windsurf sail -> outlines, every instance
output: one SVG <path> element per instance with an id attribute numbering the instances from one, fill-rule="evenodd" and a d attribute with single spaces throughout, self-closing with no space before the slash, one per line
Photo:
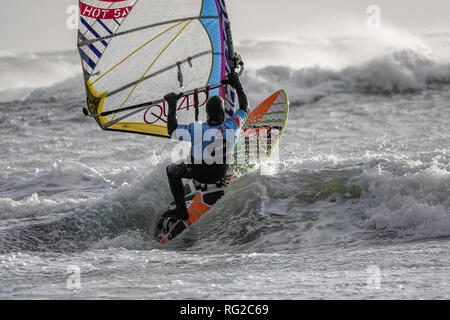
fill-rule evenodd
<path id="1" fill-rule="evenodd" d="M 227 115 L 232 117 L 235 106 L 235 93 L 230 87 L 221 85 L 221 80 L 238 67 L 237 57 L 234 52 L 229 18 L 224 0 L 80 0 L 80 26 L 78 36 L 78 48 L 82 62 L 87 99 L 87 107 L 84 111 L 86 115 L 95 118 L 102 129 L 167 137 L 167 106 L 163 98 L 169 92 L 183 92 L 184 96 L 179 102 L 177 115 L 180 122 L 187 123 L 206 120 L 205 104 L 209 96 L 218 95 L 225 99 Z"/>

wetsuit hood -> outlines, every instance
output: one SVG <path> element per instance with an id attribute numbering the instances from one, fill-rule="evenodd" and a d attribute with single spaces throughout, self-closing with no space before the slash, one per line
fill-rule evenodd
<path id="1" fill-rule="evenodd" d="M 219 96 L 213 96 L 208 99 L 206 106 L 207 120 L 208 125 L 213 126 L 218 126 L 222 124 L 225 120 L 225 104 L 223 98 Z"/>

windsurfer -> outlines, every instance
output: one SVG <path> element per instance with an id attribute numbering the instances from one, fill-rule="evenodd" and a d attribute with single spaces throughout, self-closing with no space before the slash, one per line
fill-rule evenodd
<path id="1" fill-rule="evenodd" d="M 236 73 L 232 73 L 222 83 L 228 85 L 235 89 L 238 97 L 239 109 L 231 118 L 225 120 L 225 101 L 219 96 L 211 96 L 206 103 L 207 123 L 193 123 L 188 125 L 178 124 L 176 115 L 177 103 L 182 95 L 171 93 L 164 97 L 169 106 L 168 125 L 168 134 L 178 140 L 191 142 L 191 153 L 189 159 L 180 163 L 173 163 L 167 167 L 167 172 L 170 188 L 176 203 L 176 209 L 168 211 L 162 216 L 162 220 L 171 217 L 178 219 L 187 220 L 189 216 L 185 201 L 185 194 L 182 179 L 193 179 L 202 184 L 213 184 L 224 179 L 228 170 L 228 163 L 233 153 L 236 140 L 242 127 L 246 123 L 249 111 L 248 100 L 239 77 Z"/>

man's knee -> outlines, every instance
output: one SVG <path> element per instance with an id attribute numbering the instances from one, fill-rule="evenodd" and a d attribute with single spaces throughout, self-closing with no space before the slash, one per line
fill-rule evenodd
<path id="1" fill-rule="evenodd" d="M 174 166 L 173 168 L 174 164 L 172 164 L 170 165 L 166 168 L 166 172 L 168 177 L 174 177 L 175 173 Z"/>
<path id="2" fill-rule="evenodd" d="M 183 165 L 171 164 L 166 169 L 167 176 L 171 178 L 179 178 L 183 177 L 184 172 L 186 171 Z"/>

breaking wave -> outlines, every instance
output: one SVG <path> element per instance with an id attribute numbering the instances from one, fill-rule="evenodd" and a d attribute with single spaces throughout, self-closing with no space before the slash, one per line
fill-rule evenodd
<path id="1" fill-rule="evenodd" d="M 27 99 L 32 92 L 36 89 L 49 87 L 67 80 L 81 74 L 79 63 L 74 52 L 62 52 L 64 53 L 27 54 L 15 55 L 10 53 L 0 54 L 0 84 L 0 102 L 6 102 Z"/>
<path id="2" fill-rule="evenodd" d="M 269 66 L 256 70 L 251 70 L 246 78 L 247 87 L 251 88 L 251 93 L 257 93 L 259 99 L 268 92 L 273 91 L 281 87 L 285 88 L 290 94 L 292 102 L 301 104 L 313 102 L 329 95 L 339 93 L 401 94 L 424 90 L 434 85 L 446 84 L 450 83 L 450 64 L 410 50 L 404 50 L 378 57 L 361 65 L 347 67 L 337 71 L 320 67 L 310 67 L 299 70 L 284 66 Z"/>
<path id="3" fill-rule="evenodd" d="M 243 79 L 251 99 L 257 102 L 282 87 L 290 94 L 292 102 L 300 104 L 312 102 L 332 94 L 345 93 L 399 94 L 428 89 L 434 85 L 450 83 L 450 62 L 441 55 L 417 44 L 400 46 L 396 48 L 382 46 L 369 55 L 370 42 L 359 39 L 329 39 L 325 44 L 303 40 L 302 42 L 271 43 L 250 42 L 241 46 L 243 55 L 249 55 L 250 65 Z M 82 90 L 81 71 L 80 62 L 76 51 L 54 53 L 13 55 L 7 52 L 0 57 L 0 65 L 2 72 L 0 76 L 0 102 L 29 99 L 35 99 L 41 96 L 39 88 L 45 88 L 47 94 L 65 89 L 76 91 Z M 262 51 L 274 56 L 263 63 L 250 63 L 258 58 L 254 53 Z M 315 57 L 324 50 L 327 55 L 319 59 L 303 63 L 292 63 L 297 61 L 301 62 L 311 56 Z M 364 59 L 357 59 L 358 49 L 368 45 Z M 326 63 L 335 60 L 342 55 L 345 62 Z M 292 52 L 288 58 L 280 59 L 285 52 Z M 280 48 L 271 53 L 266 51 L 271 47 Z M 333 51 L 328 54 L 326 50 Z"/>
<path id="4" fill-rule="evenodd" d="M 450 237 L 450 202 L 448 195 L 450 184 L 449 152 L 421 154 L 416 158 L 375 157 L 366 160 L 364 164 L 317 170 L 306 169 L 300 162 L 274 176 L 261 175 L 258 171 L 246 175 L 232 185 L 230 191 L 216 206 L 212 212 L 167 246 L 161 247 L 151 240 L 155 220 L 165 208 L 169 194 L 163 168 L 166 163 L 161 163 L 148 175 L 134 182 L 113 188 L 93 171 L 83 166 L 77 169 L 95 181 L 99 179 L 108 187 L 104 194 L 93 198 L 60 200 L 34 194 L 21 200 L 1 197 L 2 218 L 18 217 L 19 212 L 24 219 L 19 225 L 11 224 L 0 232 L 1 243 L 0 252 L 7 252 L 20 250 L 41 251 L 51 250 L 56 252 L 117 247 L 138 250 L 163 249 L 180 250 L 242 252 L 296 251 L 300 247 L 355 244 L 363 242 L 391 242 Z M 62 176 L 53 180 L 59 181 L 69 174 L 58 170 L 50 174 Z"/>
<path id="5" fill-rule="evenodd" d="M 298 153 L 288 159 L 289 164 L 276 176 L 268 176 L 253 172 L 236 181 L 210 214 L 164 249 L 242 252 L 296 251 L 300 246 L 313 246 L 385 241 L 389 242 L 450 237 L 450 204 L 448 194 L 450 187 L 450 154 L 448 149 L 422 153 L 412 156 L 399 153 L 344 159 L 334 158 L 328 152 L 335 140 L 331 140 L 324 152 L 302 160 Z M 110 136 L 101 136 L 109 147 L 89 165 L 98 166 L 97 170 L 81 163 L 57 162 L 51 168 L 34 173 L 23 173 L 4 176 L 0 181 L 0 252 L 33 251 L 52 251 L 59 252 L 120 247 L 139 250 L 161 248 L 151 240 L 155 220 L 165 209 L 169 193 L 165 172 L 166 161 L 160 159 L 143 169 L 121 168 L 107 174 L 100 172 L 105 161 L 113 163 L 112 168 L 140 161 L 129 151 L 164 148 L 153 141 L 114 136 L 114 141 L 120 140 L 119 148 L 110 141 Z M 333 94 L 354 94 L 347 100 L 350 104 L 357 95 L 373 94 L 380 95 L 407 94 L 450 83 L 450 63 L 420 50 L 409 48 L 386 52 L 366 60 L 335 69 L 324 65 L 296 67 L 271 63 L 264 66 L 250 68 L 244 78 L 249 97 L 257 102 L 281 87 L 285 87 L 294 105 L 309 103 Z M 77 131 L 79 115 L 75 112 L 83 103 L 80 61 L 75 52 L 64 53 L 19 55 L 5 54 L 0 55 L 0 102 L 27 99 L 23 107 L 39 114 L 44 105 L 54 118 L 65 119 L 64 127 L 59 126 L 58 121 L 45 115 L 45 127 L 52 129 L 42 134 L 57 139 L 76 132 L 86 139 L 85 129 Z M 23 148 L 33 145 L 35 131 L 31 131 L 28 145 L 22 140 L 5 146 L 11 160 Z M 68 147 L 35 150 L 40 158 L 46 150 L 52 150 L 51 159 L 58 158 Z M 11 136 L 23 132 L 22 118 L 12 119 Z M 66 156 L 81 162 L 89 158 L 71 153 Z M 17 111 L 15 103 L 2 106 Z M 294 127 L 303 125 L 293 115 Z M 146 176 L 141 176 L 144 169 L 149 171 Z M 100 139 L 91 141 L 96 146 Z M 287 140 L 299 138 L 287 136 Z"/>

